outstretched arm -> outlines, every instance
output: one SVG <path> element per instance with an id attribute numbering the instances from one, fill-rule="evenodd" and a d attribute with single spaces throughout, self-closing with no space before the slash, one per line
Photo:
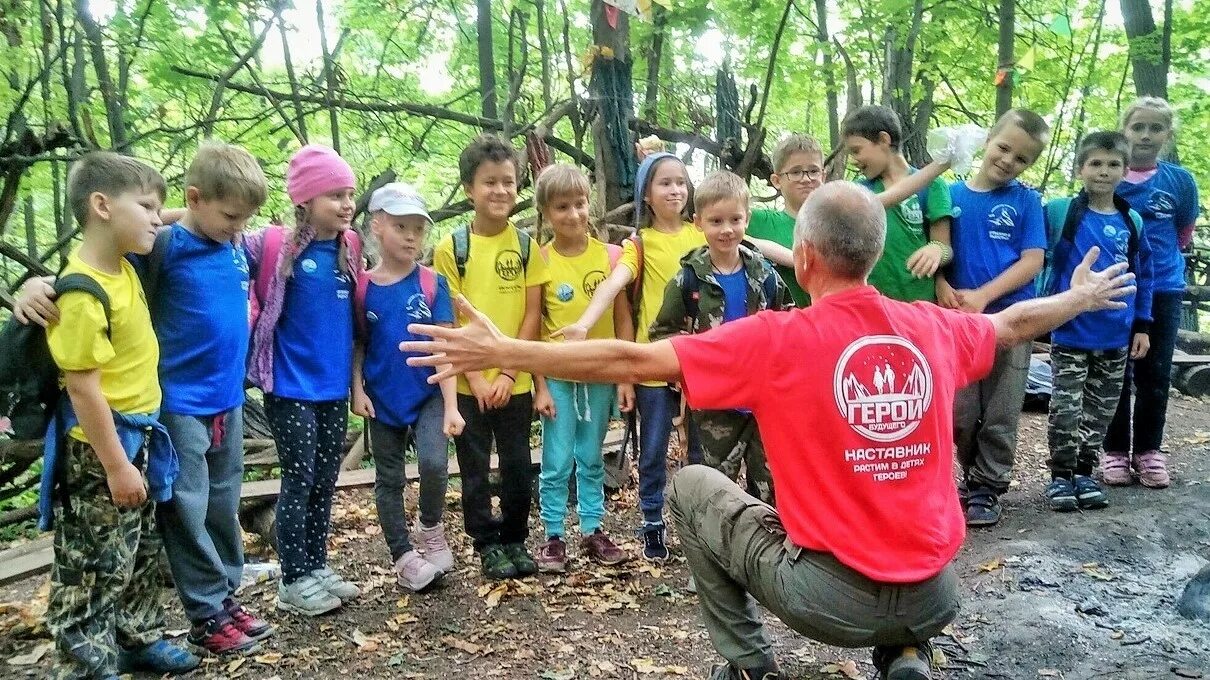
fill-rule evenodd
<path id="1" fill-rule="evenodd" d="M 408 328 L 414 334 L 431 336 L 433 340 L 401 343 L 400 350 L 407 352 L 426 353 L 430 356 L 408 357 L 407 364 L 414 366 L 437 366 L 439 372 L 428 380 L 431 384 L 451 375 L 493 367 L 523 371 L 569 380 L 603 383 L 637 383 L 647 381 L 677 382 L 681 379 L 679 361 L 669 341 L 641 344 L 617 340 L 595 340 L 573 343 L 547 343 L 514 339 L 504 336 L 487 317 L 474 308 L 460 295 L 454 302 L 463 318 L 469 320 L 461 328 L 453 329 L 412 323 Z"/>
<path id="2" fill-rule="evenodd" d="M 608 278 L 598 286 L 589 304 L 577 322 L 555 332 L 551 337 L 562 337 L 567 340 L 577 341 L 585 339 L 588 329 L 592 328 L 606 311 L 609 311 L 615 299 L 635 277 L 627 266 L 619 266 L 614 268 Z"/>
<path id="3" fill-rule="evenodd" d="M 919 170 L 904 177 L 890 186 L 886 186 L 882 192 L 877 194 L 878 199 L 884 208 L 895 206 L 913 195 L 918 193 L 927 187 L 950 167 L 950 162 L 933 161 Z"/>

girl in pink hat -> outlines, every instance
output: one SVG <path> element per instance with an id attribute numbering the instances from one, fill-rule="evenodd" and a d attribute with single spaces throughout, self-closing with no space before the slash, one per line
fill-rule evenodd
<path id="1" fill-rule="evenodd" d="M 249 380 L 264 391 L 265 408 L 281 462 L 281 489 L 277 507 L 277 549 L 283 570 L 277 600 L 278 609 L 314 616 L 337 608 L 361 592 L 328 566 L 326 551 L 331 505 L 346 435 L 354 333 L 353 286 L 362 268 L 361 244 L 356 231 L 350 228 L 355 209 L 355 176 L 349 165 L 332 149 L 319 145 L 306 145 L 289 160 L 286 189 L 295 208 L 296 225 L 292 230 L 275 225 L 244 240 L 254 278 L 252 345 L 249 360 Z"/>

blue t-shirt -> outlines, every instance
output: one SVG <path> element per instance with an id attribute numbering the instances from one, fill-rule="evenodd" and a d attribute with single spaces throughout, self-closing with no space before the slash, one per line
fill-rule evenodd
<path id="1" fill-rule="evenodd" d="M 153 298 L 149 302 L 154 329 L 160 345 L 159 379 L 163 392 L 162 412 L 192 416 L 210 416 L 241 406 L 244 400 L 245 358 L 248 352 L 249 334 L 248 315 L 249 267 L 243 248 L 228 242 L 218 242 L 193 233 L 180 224 L 173 224 L 160 261 Z M 145 276 L 150 257 L 139 257 L 135 262 Z"/>
<path id="2" fill-rule="evenodd" d="M 284 304 L 275 335 L 273 364 L 274 384 L 273 394 L 280 397 L 312 401 L 326 401 L 347 399 L 351 383 L 351 365 L 353 349 L 353 285 L 350 275 L 341 272 L 338 263 L 338 239 L 311 241 L 294 262 L 293 275 L 286 284 Z"/>
<path id="3" fill-rule="evenodd" d="M 420 354 L 400 353 L 399 344 L 404 341 L 427 340 L 428 336 L 415 336 L 406 329 L 409 323 L 454 323 L 454 316 L 448 282 L 444 276 L 437 274 L 437 288 L 433 309 L 429 308 L 421 287 L 419 267 L 396 283 L 383 286 L 370 282 L 367 287 L 365 304 L 367 341 L 363 366 L 363 378 L 366 392 L 374 405 L 376 419 L 391 427 L 406 427 L 415 423 L 422 405 L 439 391 L 439 386 L 426 383 L 436 370 L 430 367 L 411 367 L 406 364 L 406 357 Z"/>
<path id="4" fill-rule="evenodd" d="M 1075 231 L 1073 248 L 1067 249 L 1064 256 L 1056 255 L 1055 268 L 1056 293 L 1070 289 L 1071 277 L 1075 268 L 1094 245 L 1100 248 L 1100 254 L 1092 269 L 1097 271 L 1127 260 L 1130 234 L 1130 228 L 1119 213 L 1105 214 L 1088 209 Z M 1136 317 L 1136 294 L 1120 299 L 1127 305 L 1123 308 L 1082 313 L 1051 333 L 1052 343 L 1077 349 L 1098 351 L 1124 348 L 1130 345 L 1132 328 Z"/>
<path id="5" fill-rule="evenodd" d="M 1014 180 L 1003 186 L 989 191 L 976 191 L 963 182 L 957 182 L 950 187 L 955 214 L 951 231 L 954 259 L 947 271 L 948 282 L 956 289 L 976 289 L 990 282 L 1018 261 L 1025 250 L 1047 248 L 1047 238 L 1040 193 Z M 1032 280 L 1020 288 L 989 303 L 984 312 L 997 312 L 1017 302 L 1034 298 L 1035 288 Z"/>
<path id="6" fill-rule="evenodd" d="M 723 274 L 715 273 L 714 276 L 724 291 L 724 302 L 723 319 L 724 323 L 745 317 L 747 313 L 747 293 L 748 283 L 746 271 L 742 268 L 738 271 L 730 274 Z"/>
<path id="7" fill-rule="evenodd" d="M 1179 166 L 1160 161 L 1156 172 L 1152 177 L 1138 184 L 1122 181 L 1116 191 L 1144 220 L 1144 233 L 1152 252 L 1154 291 L 1183 291 L 1186 284 L 1184 277 L 1184 259 L 1178 247 L 1178 230 L 1195 222 L 1198 211 L 1198 199 L 1197 186 L 1189 172 Z"/>

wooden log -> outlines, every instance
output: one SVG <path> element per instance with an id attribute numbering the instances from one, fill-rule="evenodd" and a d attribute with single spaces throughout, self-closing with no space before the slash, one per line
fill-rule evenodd
<path id="1" fill-rule="evenodd" d="M 1183 330 L 1178 330 L 1177 343 L 1178 348 L 1190 354 L 1210 354 L 1210 334 Z"/>

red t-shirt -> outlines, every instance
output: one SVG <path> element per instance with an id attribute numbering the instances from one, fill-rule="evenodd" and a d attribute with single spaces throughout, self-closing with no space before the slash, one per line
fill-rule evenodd
<path id="1" fill-rule="evenodd" d="M 883 297 L 870 285 L 823 297 L 808 308 L 783 312 L 762 312 L 699 335 L 672 338 L 692 409 L 751 409 L 755 415 L 777 491 L 777 508 L 788 535 L 797 546 L 833 554 L 840 561 L 877 582 L 915 583 L 939 574 L 960 548 L 966 529 L 952 474 L 953 439 L 952 418 L 955 391 L 989 373 L 995 354 L 995 330 L 988 317 L 955 312 L 926 303 L 907 304 Z"/>

